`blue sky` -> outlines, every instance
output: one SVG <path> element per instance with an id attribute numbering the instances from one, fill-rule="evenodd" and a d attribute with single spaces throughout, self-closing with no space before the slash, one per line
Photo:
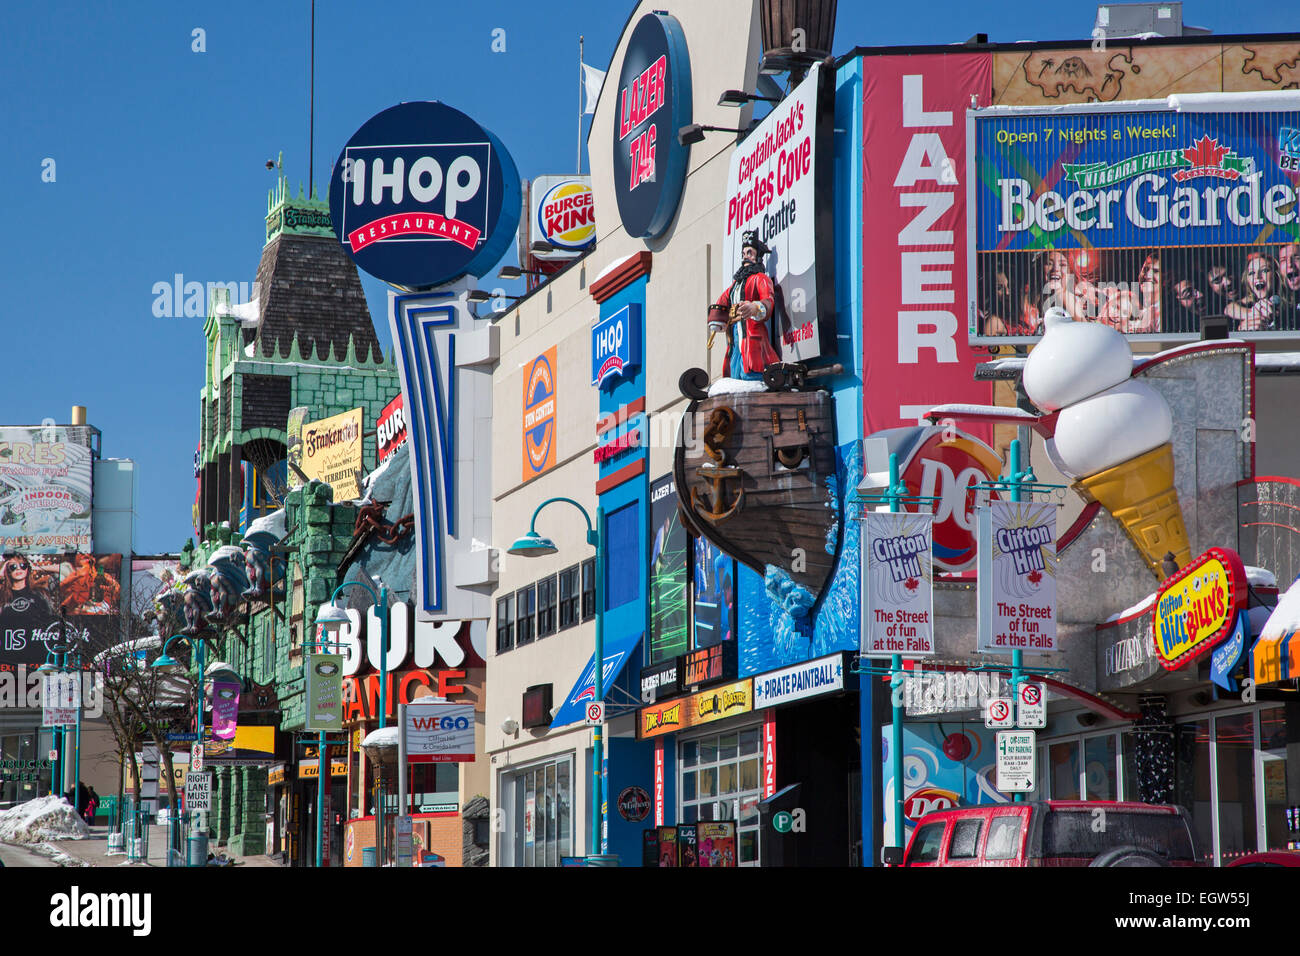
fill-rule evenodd
<path id="1" fill-rule="evenodd" d="M 186 281 L 252 282 L 264 238 L 265 196 L 275 177 L 263 164 L 281 151 L 292 186 L 307 179 L 308 0 L 204 3 L 82 1 L 11 5 L 4 15 L 6 46 L 0 61 L 1 156 L 0 251 L 4 282 L 5 374 L 0 389 L 0 423 L 67 422 L 71 405 L 87 405 L 90 422 L 102 430 L 104 455 L 137 459 L 140 477 L 136 547 L 139 554 L 177 550 L 191 534 L 192 458 L 197 439 L 204 352 L 201 318 L 155 318 L 153 286 L 183 273 Z M 504 140 L 524 177 L 573 171 L 577 136 L 577 38 L 585 33 L 588 63 L 604 69 L 633 3 L 411 0 L 319 1 L 317 5 L 315 171 L 323 195 L 333 160 L 351 133 L 374 113 L 403 100 L 440 99 L 469 114 Z M 1097 4 L 1024 2 L 980 5 L 941 0 L 923 5 L 840 2 L 835 53 L 860 45 L 959 42 L 978 31 L 998 41 L 1085 38 Z M 1222 34 L 1295 30 L 1271 4 L 1216 3 L 1186 2 L 1183 19 Z M 383 284 L 362 275 L 376 327 L 388 346 Z M 492 52 L 493 30 L 505 29 L 505 53 Z M 192 51 L 194 29 L 204 30 L 205 52 Z M 45 159 L 54 159 L 54 182 L 41 181 Z"/>

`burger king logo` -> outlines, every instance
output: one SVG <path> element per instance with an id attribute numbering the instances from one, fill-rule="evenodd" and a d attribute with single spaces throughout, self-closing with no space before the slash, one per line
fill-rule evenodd
<path id="1" fill-rule="evenodd" d="M 544 240 L 557 248 L 567 250 L 581 250 L 592 244 L 596 237 L 593 196 L 592 190 L 586 182 L 578 180 L 567 180 L 552 187 L 544 195 L 537 209 L 536 228 Z"/>

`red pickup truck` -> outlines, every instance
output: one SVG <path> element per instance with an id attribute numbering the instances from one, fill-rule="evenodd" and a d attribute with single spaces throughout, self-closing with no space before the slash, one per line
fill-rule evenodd
<path id="1" fill-rule="evenodd" d="M 1129 802 L 1043 801 L 974 806 L 933 812 L 924 816 L 915 828 L 904 859 L 904 866 L 980 867 L 1201 866 L 1188 813 L 1180 807 Z"/>

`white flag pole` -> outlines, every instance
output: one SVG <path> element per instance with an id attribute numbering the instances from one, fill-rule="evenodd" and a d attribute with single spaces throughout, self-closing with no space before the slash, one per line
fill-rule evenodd
<path id="1" fill-rule="evenodd" d="M 585 74 L 583 68 L 583 49 L 584 37 L 580 34 L 579 43 L 579 80 L 577 146 L 577 172 L 580 177 L 582 173 L 581 143 L 582 133 L 582 119 L 584 107 L 583 99 L 585 88 Z"/>

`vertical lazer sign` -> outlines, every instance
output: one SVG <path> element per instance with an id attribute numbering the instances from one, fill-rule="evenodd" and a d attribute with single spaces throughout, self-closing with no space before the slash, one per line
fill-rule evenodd
<path id="1" fill-rule="evenodd" d="M 863 58 L 863 209 L 872 211 L 862 225 L 864 310 L 864 404 L 864 434 L 912 423 L 929 408 L 942 403 L 990 404 L 990 384 L 972 381 L 976 359 L 964 332 L 967 255 L 967 207 L 964 177 L 966 149 L 965 114 L 973 95 L 986 104 L 992 95 L 992 57 L 986 54 L 946 54 L 931 56 L 884 56 Z M 987 441 L 987 426 L 972 430 Z"/>

